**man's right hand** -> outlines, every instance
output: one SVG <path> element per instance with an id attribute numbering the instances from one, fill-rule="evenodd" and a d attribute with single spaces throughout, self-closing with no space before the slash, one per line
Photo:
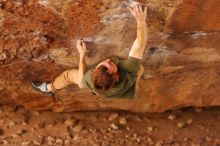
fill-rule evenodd
<path id="1" fill-rule="evenodd" d="M 86 51 L 86 45 L 84 41 L 82 40 L 77 40 L 77 47 L 78 51 L 81 56 L 85 55 Z"/>
<path id="2" fill-rule="evenodd" d="M 144 6 L 139 4 L 140 3 L 134 3 L 129 7 L 128 8 L 133 16 L 134 16 L 136 20 L 138 25 L 140 25 L 144 24 L 145 26 L 146 22 L 147 12 L 147 7 L 144 7 Z M 144 8 L 143 10 L 143 6 Z"/>
<path id="3" fill-rule="evenodd" d="M 133 44 L 128 56 L 140 59 L 142 59 L 145 47 L 146 47 L 147 39 L 147 26 L 146 22 L 147 12 L 147 7 L 142 8 L 144 6 L 139 3 L 135 2 L 129 7 L 128 8 L 133 16 L 134 16 L 137 22 L 137 37 Z"/>

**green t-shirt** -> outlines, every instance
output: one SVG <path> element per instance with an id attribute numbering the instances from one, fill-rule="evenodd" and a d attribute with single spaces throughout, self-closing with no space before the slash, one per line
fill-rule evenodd
<path id="1" fill-rule="evenodd" d="M 111 88 L 110 89 L 105 91 L 103 90 L 95 89 L 94 85 L 92 81 L 92 73 L 94 69 L 97 66 L 92 67 L 91 69 L 86 72 L 83 78 L 83 83 L 84 87 L 89 88 L 95 94 L 102 97 L 117 98 L 134 98 L 135 90 L 135 85 L 138 73 L 138 72 L 140 69 L 141 64 L 141 60 L 133 57 L 131 57 L 129 55 L 128 59 L 124 60 L 126 59 L 115 58 L 117 57 L 112 58 L 113 62 L 118 66 L 119 77 L 119 81 Z"/>

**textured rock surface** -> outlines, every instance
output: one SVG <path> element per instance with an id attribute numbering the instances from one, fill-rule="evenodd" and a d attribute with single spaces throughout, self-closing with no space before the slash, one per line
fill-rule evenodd
<path id="1" fill-rule="evenodd" d="M 194 0 L 193 2 L 189 0 L 158 0 L 140 1 L 149 5 L 148 18 L 148 44 L 142 62 L 145 68 L 145 72 L 140 83 L 140 88 L 137 92 L 137 98 L 133 100 L 119 99 L 109 99 L 96 97 L 86 90 L 80 90 L 74 85 L 67 88 L 59 92 L 54 98 L 45 96 L 32 90 L 30 86 L 30 80 L 36 80 L 49 81 L 53 79 L 64 70 L 78 65 L 78 55 L 75 45 L 75 40 L 82 37 L 88 41 L 88 56 L 87 60 L 89 67 L 108 57 L 118 55 L 116 56 L 126 57 L 135 38 L 136 32 L 136 26 L 135 21 L 126 8 L 127 1 L 117 0 L 113 1 L 85 0 L 16 0 L 12 1 L 8 0 L 2 0 L 0 4 L 0 95 L 2 104 L 20 104 L 28 108 L 36 110 L 42 110 L 49 109 L 56 111 L 92 110 L 109 109 L 118 109 L 139 112 L 161 112 L 170 109 L 179 108 L 189 106 L 207 106 L 220 105 L 220 11 L 220 2 L 217 0 Z"/>

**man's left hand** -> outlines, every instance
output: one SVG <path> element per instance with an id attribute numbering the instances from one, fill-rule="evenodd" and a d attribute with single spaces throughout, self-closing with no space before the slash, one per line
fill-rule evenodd
<path id="1" fill-rule="evenodd" d="M 84 55 L 86 52 L 87 47 L 86 46 L 85 42 L 82 40 L 77 40 L 77 48 L 80 55 Z"/>

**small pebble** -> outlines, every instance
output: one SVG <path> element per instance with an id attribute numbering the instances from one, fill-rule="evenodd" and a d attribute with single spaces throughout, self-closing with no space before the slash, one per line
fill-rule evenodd
<path id="1" fill-rule="evenodd" d="M 126 128 L 129 132 L 131 129 L 130 127 L 126 127 Z"/>
<path id="2" fill-rule="evenodd" d="M 112 123 L 110 127 L 115 130 L 118 130 L 120 128 L 118 126 L 113 123 Z"/>
<path id="3" fill-rule="evenodd" d="M 25 133 L 27 131 L 23 129 L 20 130 L 16 133 L 20 135 Z"/>
<path id="4" fill-rule="evenodd" d="M 21 145 L 23 146 L 27 146 L 31 144 L 31 141 L 25 141 L 27 142 L 22 142 Z"/>
<path id="5" fill-rule="evenodd" d="M 9 142 L 6 140 L 2 140 L 3 144 L 7 145 Z"/>
<path id="6" fill-rule="evenodd" d="M 122 126 L 123 125 L 127 124 L 127 121 L 125 117 L 121 117 L 119 118 L 119 122 Z"/>
<path id="7" fill-rule="evenodd" d="M 140 138 L 136 138 L 135 140 L 139 143 L 140 142 L 141 142 Z"/>
<path id="8" fill-rule="evenodd" d="M 52 124 L 47 125 L 48 128 L 51 128 L 55 126 Z"/>
<path id="9" fill-rule="evenodd" d="M 17 134 L 13 134 L 12 137 L 14 138 L 16 138 L 21 137 Z"/>
<path id="10" fill-rule="evenodd" d="M 178 122 L 177 126 L 178 128 L 182 128 L 186 126 L 186 124 L 182 122 Z"/>
<path id="11" fill-rule="evenodd" d="M 73 129 L 73 132 L 81 132 L 83 127 L 82 125 L 75 125 L 77 126 L 73 127 L 72 131 Z"/>
<path id="12" fill-rule="evenodd" d="M 47 142 L 50 143 L 50 144 L 55 142 L 55 138 L 51 136 L 48 136 L 47 138 Z"/>
<path id="13" fill-rule="evenodd" d="M 207 135 L 205 139 L 207 140 L 205 141 L 209 141 L 209 142 L 213 140 L 208 136 Z"/>
<path id="14" fill-rule="evenodd" d="M 172 134 L 173 135 L 169 135 L 168 139 L 172 141 L 174 141 L 175 136 Z"/>
<path id="15" fill-rule="evenodd" d="M 67 126 L 73 126 L 75 123 L 76 122 L 72 119 L 69 119 L 65 120 L 64 124 Z"/>
<path id="16" fill-rule="evenodd" d="M 40 135 L 36 136 L 41 139 L 44 139 L 44 136 Z"/>
<path id="17" fill-rule="evenodd" d="M 189 141 L 189 139 L 190 138 L 186 137 L 184 139 L 185 142 Z"/>
<path id="18" fill-rule="evenodd" d="M 169 120 L 173 120 L 176 119 L 176 115 L 172 114 L 171 113 L 168 117 Z"/>
<path id="19" fill-rule="evenodd" d="M 195 112 L 202 112 L 202 108 L 201 107 L 197 107 L 193 110 L 195 110 Z"/>
<path id="20" fill-rule="evenodd" d="M 39 146 L 43 143 L 42 142 L 34 140 L 33 139 L 33 144 Z"/>
<path id="21" fill-rule="evenodd" d="M 158 142 L 154 145 L 157 146 L 163 146 L 163 143 L 162 142 Z"/>
<path id="22" fill-rule="evenodd" d="M 111 114 L 108 118 L 109 121 L 112 121 L 118 118 L 119 117 L 118 113 L 115 113 Z"/>
<path id="23" fill-rule="evenodd" d="M 22 122 L 22 125 L 25 126 L 28 124 L 26 122 Z"/>
<path id="24" fill-rule="evenodd" d="M 14 121 L 10 121 L 9 124 L 9 126 L 10 128 L 14 126 L 15 124 L 15 122 Z"/>
<path id="25" fill-rule="evenodd" d="M 16 0 L 18 1 L 14 1 L 15 5 L 20 6 L 21 6 L 25 3 L 21 0 Z"/>
<path id="26" fill-rule="evenodd" d="M 149 127 L 146 129 L 150 132 L 153 132 L 155 128 L 153 127 Z"/>
<path id="27" fill-rule="evenodd" d="M 63 139 L 59 138 L 58 140 L 57 138 L 55 142 L 58 144 L 63 145 L 64 141 L 63 143 Z"/>
<path id="28" fill-rule="evenodd" d="M 186 122 L 188 125 L 192 124 L 193 120 L 190 118 L 189 119 L 188 118 Z"/>
<path id="29" fill-rule="evenodd" d="M 73 3 L 73 5 L 78 6 L 80 5 L 80 2 L 77 1 Z"/>
<path id="30" fill-rule="evenodd" d="M 71 136 L 69 135 L 68 134 L 65 138 L 65 139 L 70 140 L 71 140 Z"/>
<path id="31" fill-rule="evenodd" d="M 40 113 L 36 111 L 37 112 L 33 112 L 33 113 L 35 116 L 39 116 L 40 114 Z"/>
<path id="32" fill-rule="evenodd" d="M 149 145 L 153 145 L 154 143 L 153 138 L 149 137 L 147 137 L 147 141 Z"/>
<path id="33" fill-rule="evenodd" d="M 78 134 L 75 134 L 73 137 L 74 142 L 75 141 L 79 141 L 80 139 L 80 138 Z"/>
<path id="34" fill-rule="evenodd" d="M 70 144 L 70 140 L 66 139 L 64 142 L 65 146 L 66 145 Z"/>

